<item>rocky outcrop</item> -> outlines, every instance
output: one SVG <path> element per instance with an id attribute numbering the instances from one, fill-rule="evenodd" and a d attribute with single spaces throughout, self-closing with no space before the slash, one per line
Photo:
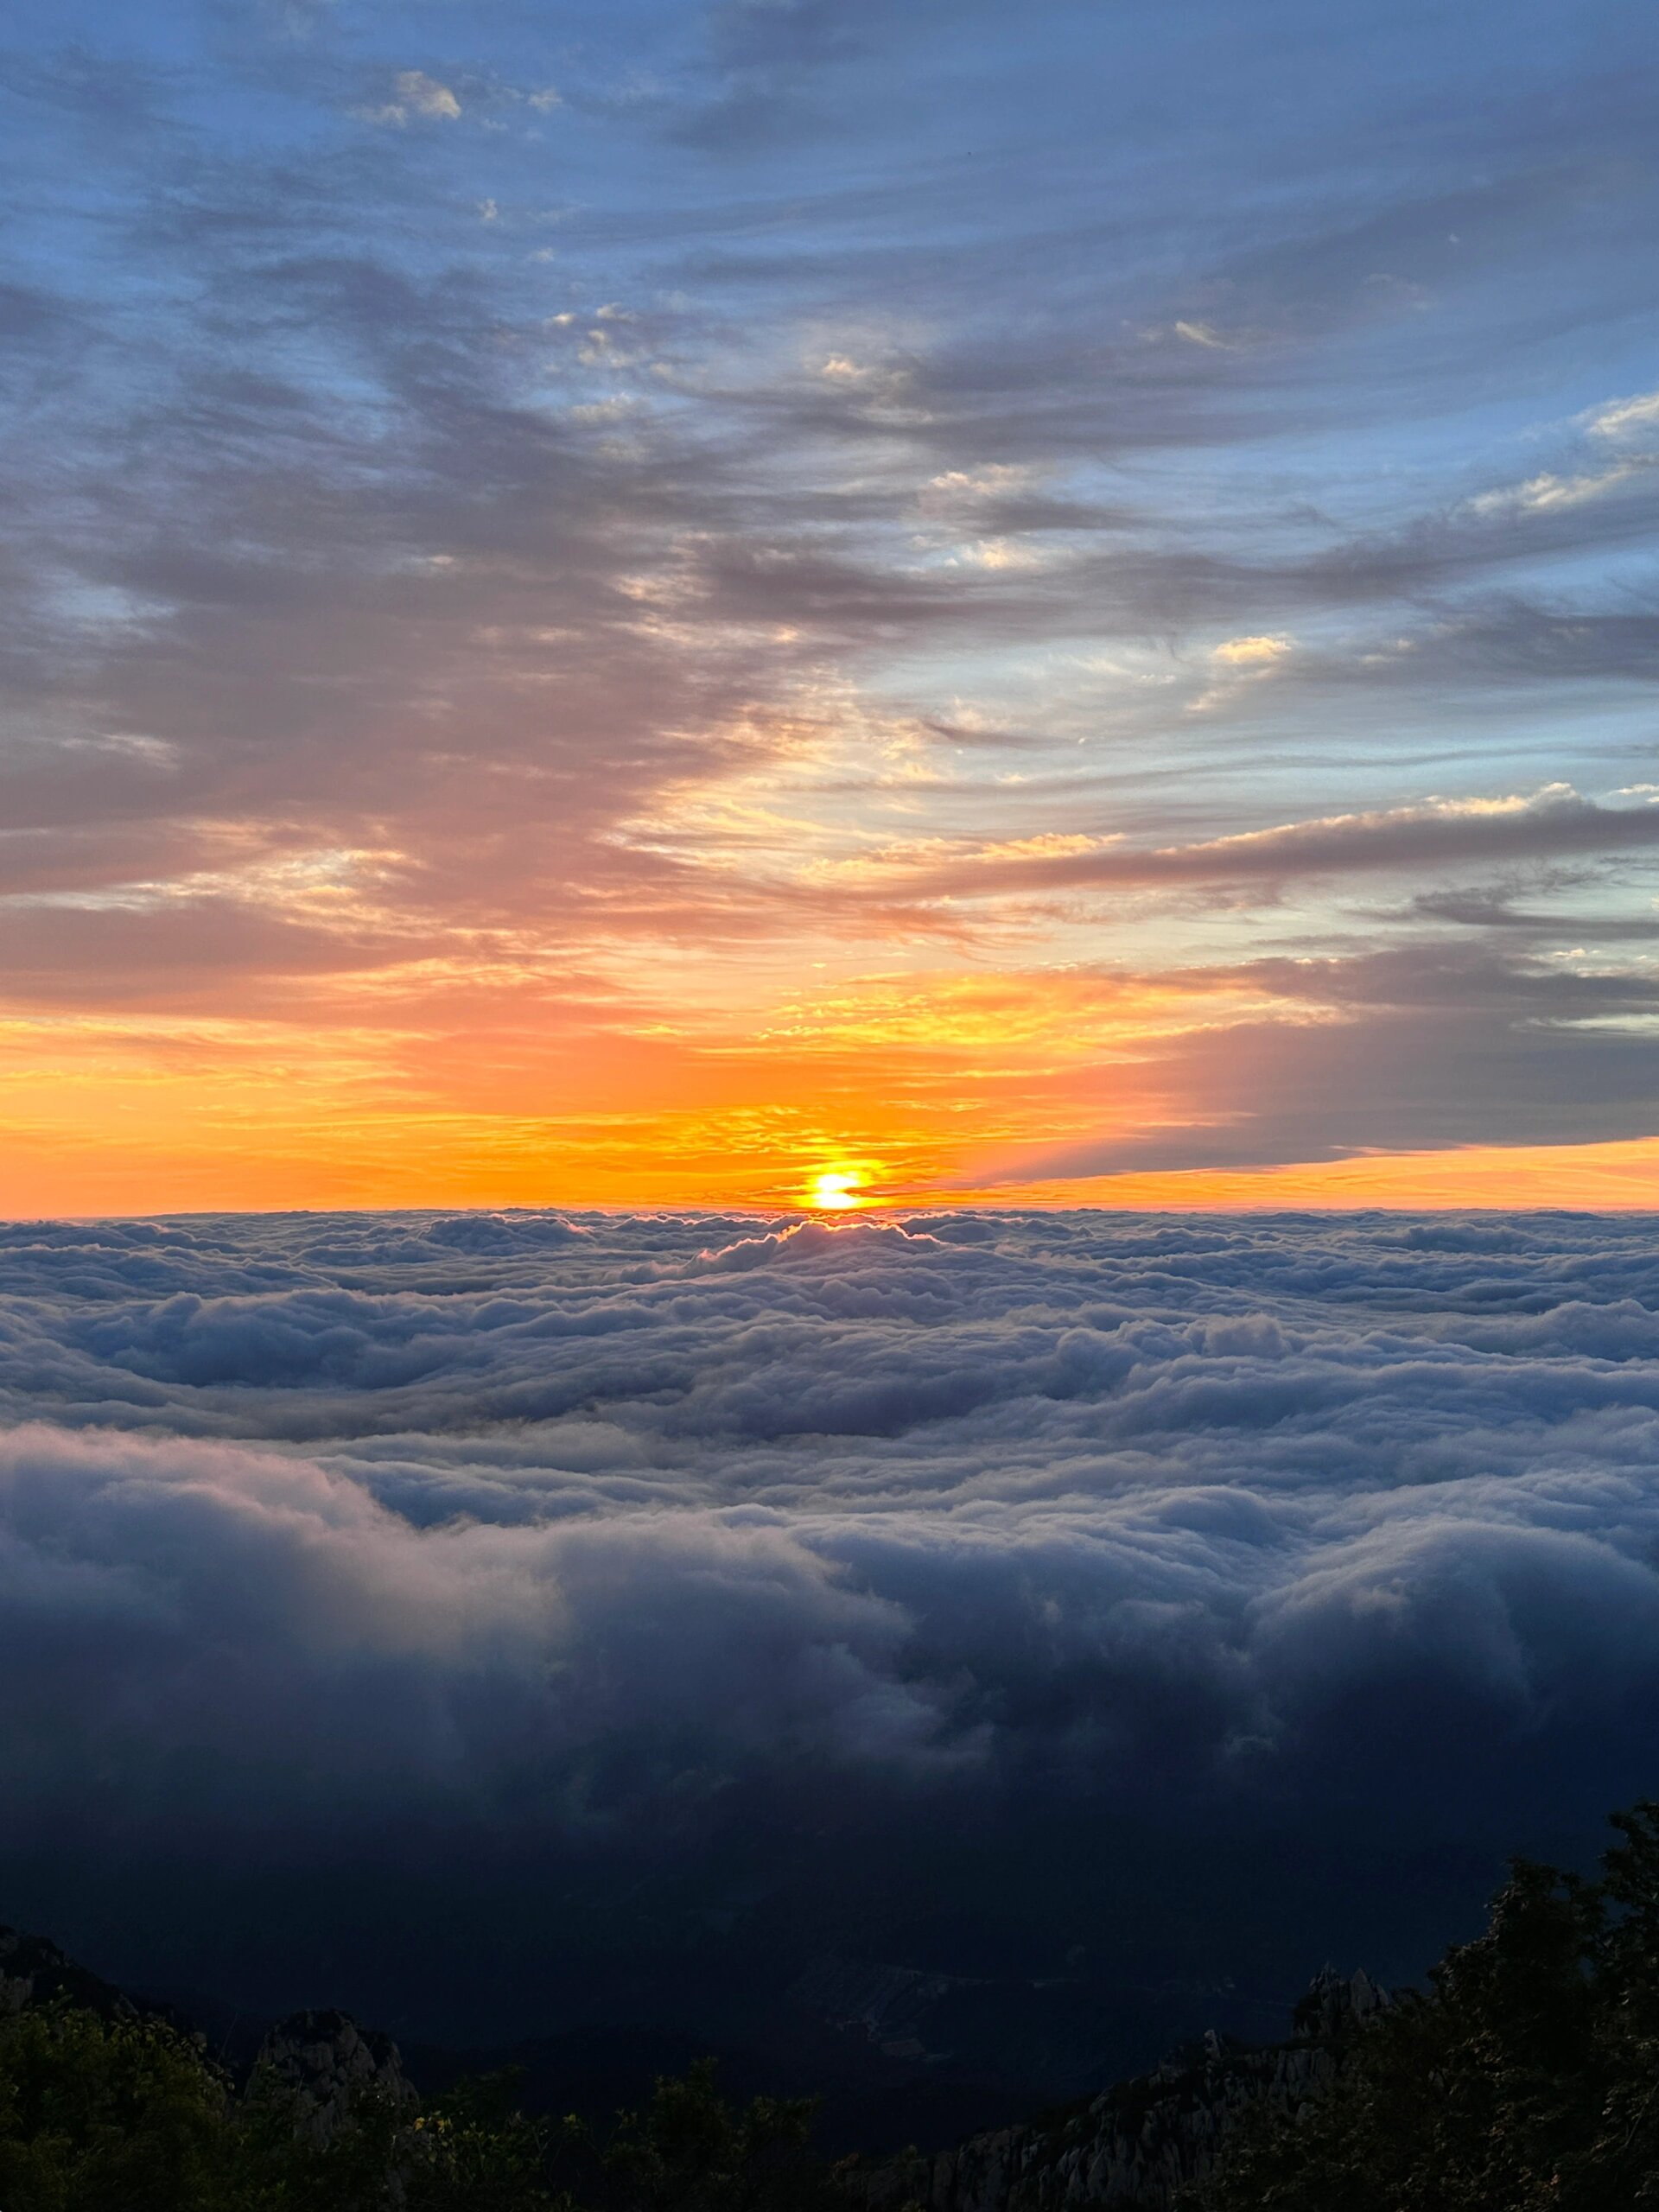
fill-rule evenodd
<path id="1" fill-rule="evenodd" d="M 273 2026 L 262 2045 L 247 2086 L 246 2098 L 288 2118 L 299 2139 L 319 2151 L 326 2148 L 371 2112 L 396 2122 L 413 2118 L 418 2094 L 404 2075 L 397 2044 L 376 2031 L 362 2030 L 346 2012 L 331 2010 L 297 2012 Z"/>
<path id="2" fill-rule="evenodd" d="M 341 2011 L 299 2012 L 276 2024 L 264 2037 L 245 2087 L 245 2097 L 290 2121 L 296 2135 L 316 2149 L 324 2149 L 348 2127 L 370 2113 L 395 2126 L 411 2120 L 418 2104 L 417 2093 L 404 2075 L 397 2045 L 386 2035 L 363 2029 Z M 65 2002 L 112 2020 L 159 2019 L 201 2041 L 188 2022 L 171 2007 L 137 1999 L 73 1962 L 51 1941 L 0 1925 L 0 2018 L 54 2001 Z"/>
<path id="3" fill-rule="evenodd" d="M 1211 2171 L 1222 2142 L 1244 2113 L 1254 2108 L 1291 2111 L 1323 2089 L 1335 2075 L 1349 2037 L 1390 2000 L 1362 1971 L 1345 1980 L 1326 1968 L 1295 2009 L 1293 2036 L 1281 2045 L 1251 2047 L 1211 2032 L 1197 2045 L 1174 2055 L 1151 2072 L 1029 2123 L 987 2133 L 932 2157 L 912 2153 L 871 2170 L 865 2183 L 869 2212 L 894 2212 L 915 2203 L 925 2212 L 1165 2212 L 1178 2190 Z"/>
<path id="4" fill-rule="evenodd" d="M 62 2000 L 110 2018 L 137 2018 L 143 2012 L 162 2012 L 165 2008 L 141 2006 L 119 1989 L 74 1963 L 54 1943 L 43 1937 L 26 1935 L 9 1927 L 0 1926 L 0 2016 L 18 2012 L 29 2005 Z"/>

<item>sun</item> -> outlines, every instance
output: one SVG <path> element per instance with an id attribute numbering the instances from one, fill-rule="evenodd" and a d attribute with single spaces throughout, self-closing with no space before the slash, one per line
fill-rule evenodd
<path id="1" fill-rule="evenodd" d="M 810 1177 L 806 1186 L 806 1204 L 814 1211 L 836 1211 L 856 1209 L 870 1203 L 858 1193 L 864 1179 L 860 1171 L 849 1166 L 822 1171 Z"/>

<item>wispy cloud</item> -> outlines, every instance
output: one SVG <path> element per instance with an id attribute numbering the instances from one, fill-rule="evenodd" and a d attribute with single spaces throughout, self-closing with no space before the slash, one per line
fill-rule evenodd
<path id="1" fill-rule="evenodd" d="M 773 1094 L 768 1048 L 804 974 L 836 990 L 874 976 L 1035 977 L 1086 968 L 1166 979 L 1255 959 L 1268 931 L 1316 955 L 1343 944 L 1344 887 L 1387 872 L 1391 947 L 1470 871 L 1582 869 L 1580 906 L 1630 948 L 1653 848 L 1639 705 L 1659 658 L 1646 563 L 1658 522 L 1646 359 L 1583 338 L 1629 324 L 1629 236 L 1653 197 L 1646 110 L 1622 77 L 1582 104 L 1559 96 L 1582 60 L 1522 41 L 1468 141 L 1433 138 L 1382 60 L 1393 31 L 1363 10 L 1312 87 L 1295 151 L 1264 127 L 1270 61 L 1217 14 L 1179 116 L 1151 98 L 1178 57 L 1148 17 L 1103 77 L 1098 22 L 1063 9 L 1028 36 L 982 0 L 950 16 L 951 96 L 933 96 L 946 10 L 860 4 L 585 16 L 560 47 L 497 15 L 424 50 L 339 10 L 296 28 L 273 10 L 234 54 L 188 30 L 117 54 L 103 31 L 14 57 L 21 238 L 5 373 L 29 431 L 5 464 L 0 921 L 15 1080 L 0 1124 L 31 1180 L 111 1151 L 138 1204 L 144 1144 L 188 1124 L 220 1196 L 254 1190 L 247 1128 L 298 1107 L 270 1022 L 327 1095 L 290 1157 L 354 1178 L 385 1147 L 320 1164 L 362 1112 L 450 1111 L 466 1074 L 467 1143 L 527 1164 L 556 1141 L 654 1178 L 671 1136 L 766 1198 L 804 1132 L 936 1170 L 964 1123 L 911 1064 L 874 1130 L 847 1088 Z M 1025 1065 L 1033 1124 L 1087 1140 L 1097 1101 Z M 650 1096 L 626 1141 L 585 1117 Z M 694 1139 L 660 1101 L 721 1097 Z M 120 1128 L 82 1122 L 96 1067 Z M 1463 82 L 1456 39 L 1435 30 L 1446 85 Z"/>
<path id="2" fill-rule="evenodd" d="M 1659 809 L 1600 805 L 1560 785 L 1535 793 L 1432 800 L 1403 807 L 1287 823 L 1185 844 L 1142 848 L 1116 836 L 1074 832 L 1053 841 L 1007 841 L 931 855 L 912 847 L 896 847 L 845 865 L 851 880 L 874 876 L 893 889 L 917 898 L 989 896 L 1049 887 L 1180 885 L 1234 882 L 1281 883 L 1288 880 L 1380 870 L 1421 869 L 1515 858 L 1544 860 L 1563 855 L 1612 854 L 1659 847 Z"/>

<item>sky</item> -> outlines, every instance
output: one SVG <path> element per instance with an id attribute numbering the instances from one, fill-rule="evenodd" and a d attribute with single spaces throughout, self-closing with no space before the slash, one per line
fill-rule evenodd
<path id="1" fill-rule="evenodd" d="M 765 2055 L 755 2087 L 830 2088 L 849 2065 L 979 2083 L 976 2117 L 1094 2089 L 1210 2025 L 1272 2037 L 1321 1962 L 1414 1980 L 1447 1942 L 1473 1936 L 1510 1852 L 1588 1865 L 1611 1808 L 1652 1792 L 1659 1674 L 1659 1246 L 1653 1217 L 1190 1214 L 934 1209 L 766 1225 L 747 1214 L 344 1213 L 0 1228 L 0 1920 L 46 1932 L 107 1976 L 249 2018 L 331 2004 L 406 2037 L 479 2044 L 563 2032 L 577 2073 L 603 2026 L 683 2032 L 684 2055 L 745 2045 Z M 817 2020 L 859 1978 L 927 1999 L 896 2054 Z M 883 2148 L 916 2133 L 887 2106 Z"/>
<path id="2" fill-rule="evenodd" d="M 1646 6 L 1128 0 L 67 0 L 18 14 L 0 68 L 8 209 L 0 686 L 0 1209 L 12 1215 L 411 1205 L 784 1207 L 817 1201 L 1303 1206 L 1641 1205 L 1659 1188 L 1659 782 L 1651 693 L 1659 663 L 1659 184 L 1651 130 L 1659 59 Z"/>

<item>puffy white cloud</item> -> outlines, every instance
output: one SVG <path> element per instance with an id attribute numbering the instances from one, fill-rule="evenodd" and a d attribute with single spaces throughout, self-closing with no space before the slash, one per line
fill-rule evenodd
<path id="1" fill-rule="evenodd" d="M 372 119 L 403 124 L 413 118 L 434 120 L 457 120 L 462 112 L 460 100 L 449 87 L 417 69 L 398 72 L 395 79 L 395 98 L 372 112 Z"/>
<path id="2" fill-rule="evenodd" d="M 1258 634 L 1236 637 L 1225 640 L 1211 650 L 1211 659 L 1231 668 L 1251 670 L 1268 667 L 1291 651 L 1291 639 L 1281 634 Z"/>

